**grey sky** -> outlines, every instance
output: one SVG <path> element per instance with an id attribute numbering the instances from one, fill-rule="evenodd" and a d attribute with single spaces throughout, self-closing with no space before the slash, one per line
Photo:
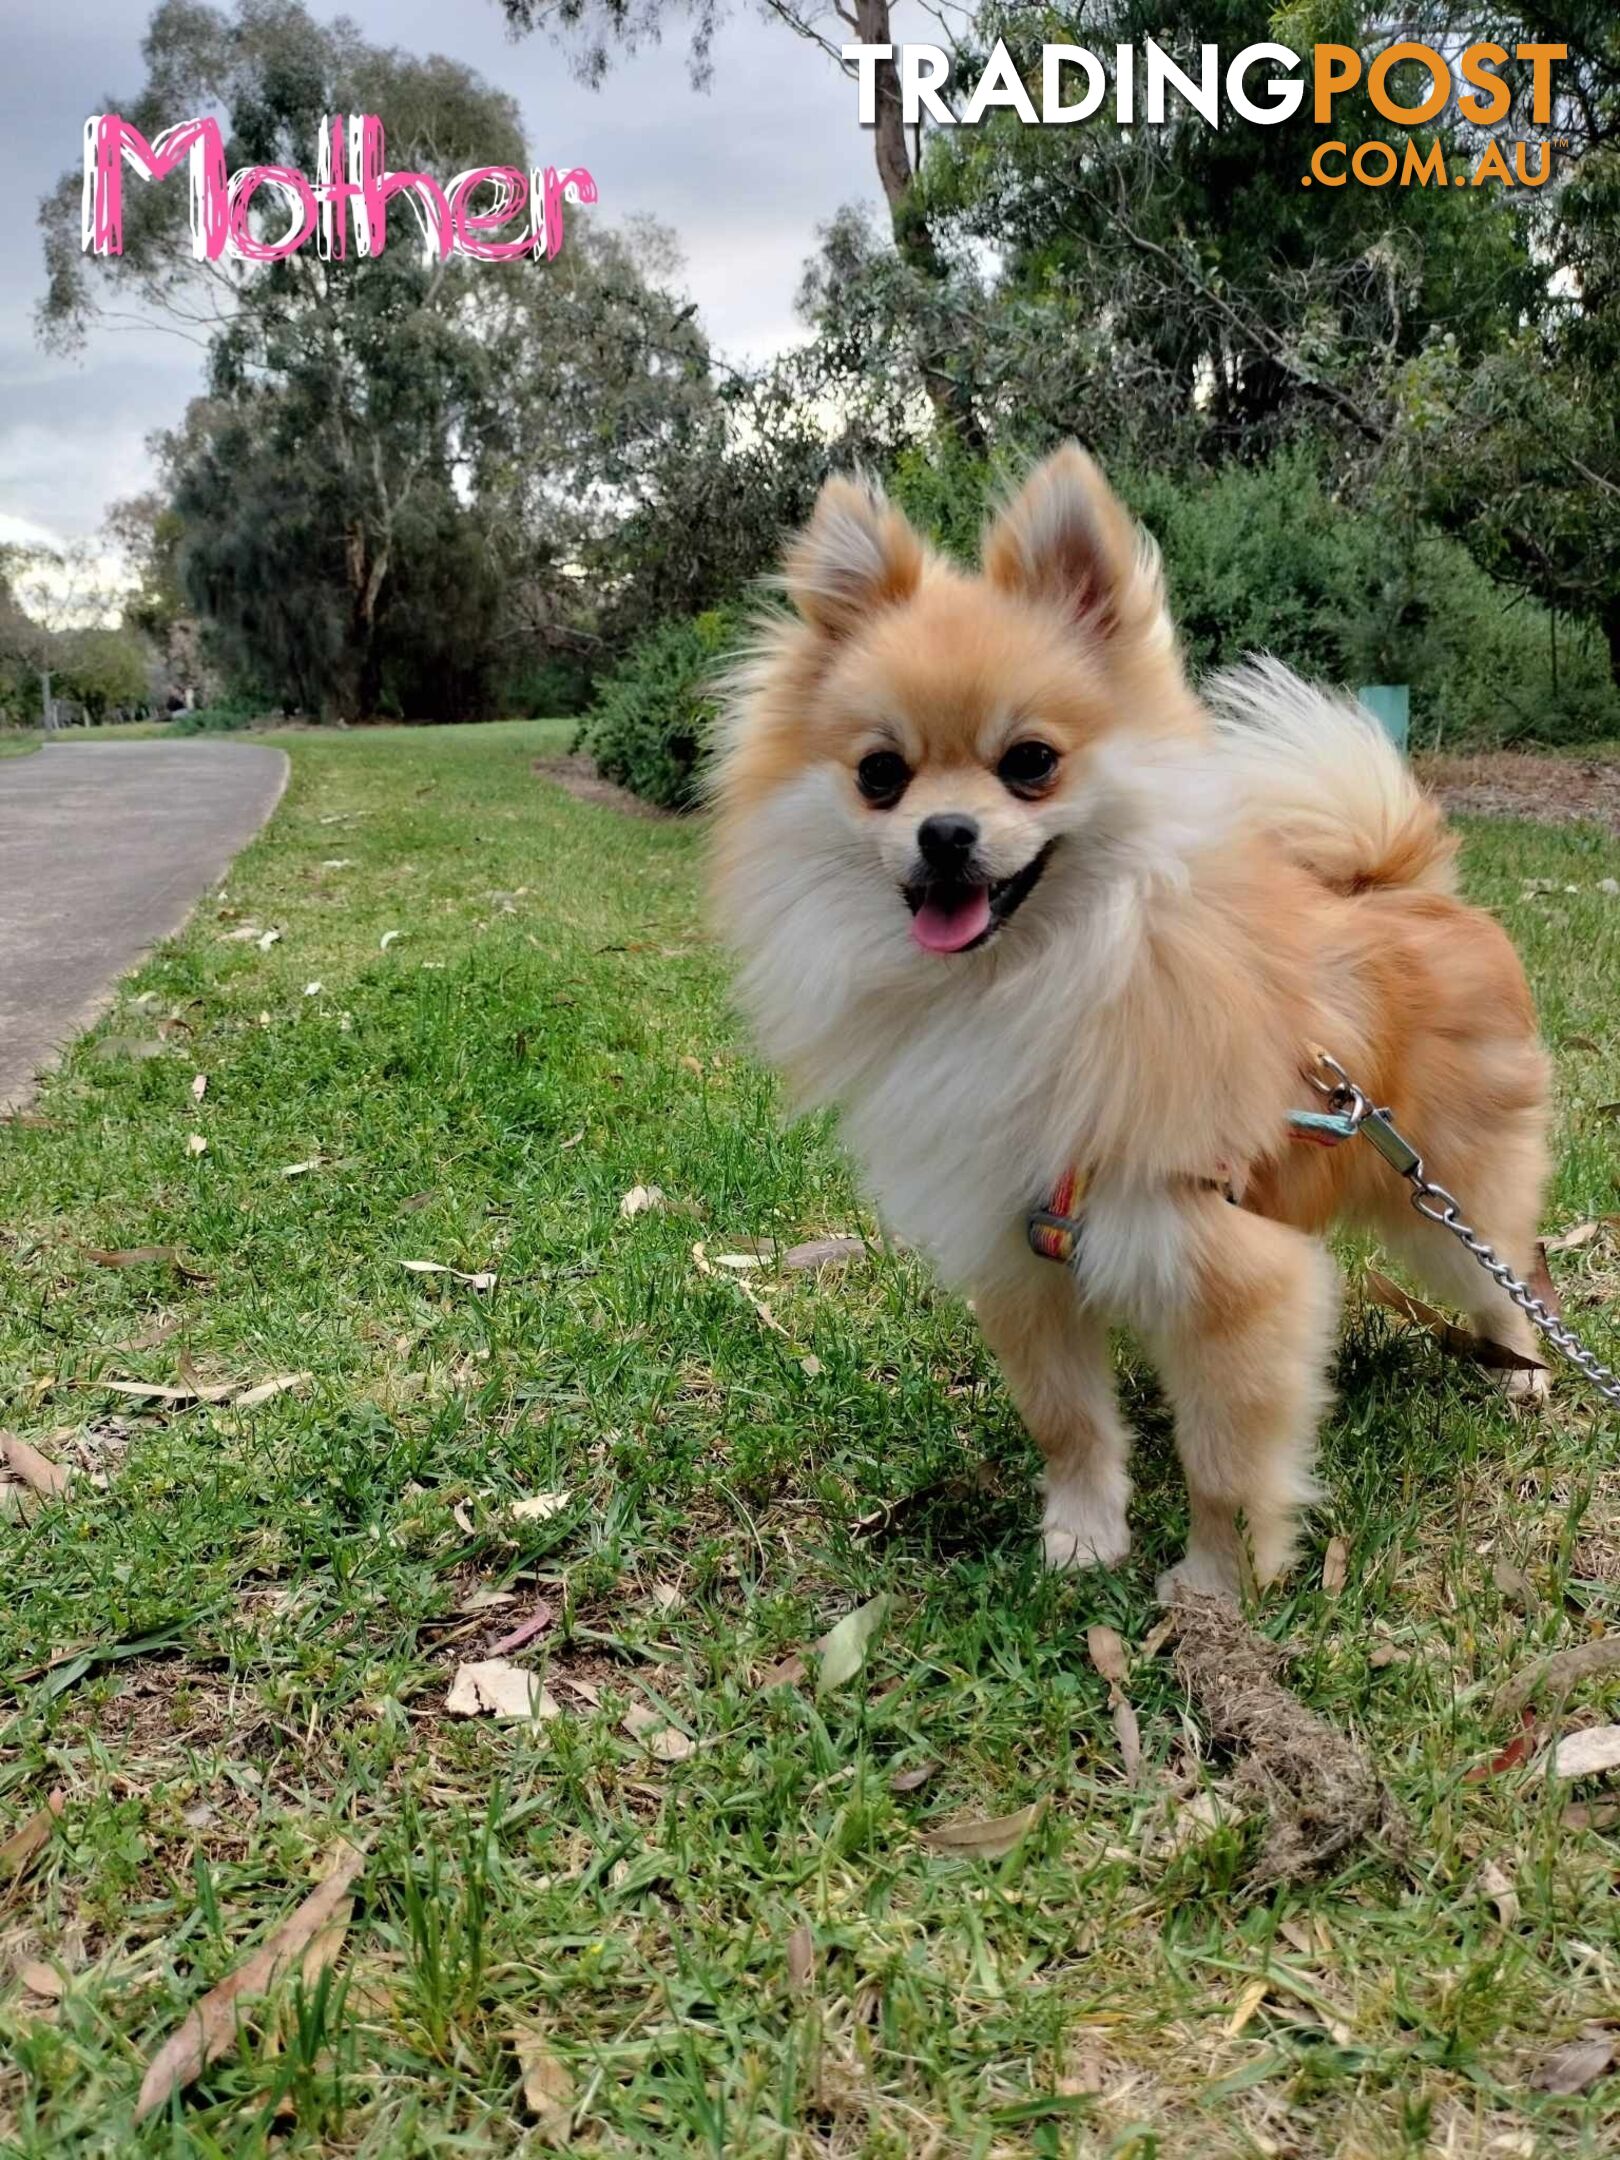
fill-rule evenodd
<path id="1" fill-rule="evenodd" d="M 685 282 L 718 349 L 734 358 L 763 355 L 795 335 L 792 299 L 817 227 L 844 201 L 879 200 L 869 146 L 856 127 L 856 90 L 829 60 L 754 14 L 743 0 L 716 43 L 713 88 L 701 95 L 690 90 L 680 38 L 618 69 L 597 93 L 575 82 L 561 53 L 540 35 L 511 44 L 494 0 L 307 0 L 319 20 L 347 14 L 375 41 L 462 60 L 518 98 L 536 162 L 590 167 L 609 220 L 649 212 L 675 231 L 686 261 Z M 95 532 L 108 503 L 141 487 L 148 474 L 144 437 L 175 420 L 201 381 L 198 349 L 162 331 L 99 330 L 76 360 L 57 359 L 38 347 L 31 319 L 44 282 L 33 212 L 39 197 L 78 159 L 84 116 L 132 95 L 144 77 L 138 50 L 150 10 L 145 0 L 6 0 L 6 124 L 0 155 L 8 215 L 0 232 L 0 539 Z"/>

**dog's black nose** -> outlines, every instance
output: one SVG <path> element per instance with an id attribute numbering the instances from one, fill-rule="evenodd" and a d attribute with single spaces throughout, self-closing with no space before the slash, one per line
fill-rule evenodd
<path id="1" fill-rule="evenodd" d="M 978 841 L 980 829 L 977 820 L 963 813 L 934 814 L 923 820 L 917 830 L 917 846 L 925 864 L 932 870 L 946 874 L 958 873 L 962 870 Z"/>

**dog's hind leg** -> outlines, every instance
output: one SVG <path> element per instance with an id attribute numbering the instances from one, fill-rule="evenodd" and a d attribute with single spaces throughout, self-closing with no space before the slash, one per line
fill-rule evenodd
<path id="1" fill-rule="evenodd" d="M 1075 1281 L 1066 1267 L 1030 1256 L 1015 1263 L 993 1288 L 978 1288 L 974 1308 L 1023 1420 L 1046 1460 L 1042 1540 L 1048 1564 L 1059 1569 L 1119 1563 L 1129 1552 L 1127 1456 L 1130 1438 L 1116 1406 L 1106 1324 L 1082 1306 Z"/>
<path id="2" fill-rule="evenodd" d="M 1187 1294 L 1148 1331 L 1175 1411 L 1176 1439 L 1189 1490 L 1191 1522 L 1187 1555 L 1159 1584 L 1166 1597 L 1179 1587 L 1231 1595 L 1250 1582 L 1266 1583 L 1283 1572 L 1292 1556 L 1299 1509 L 1315 1494 L 1310 1471 L 1316 1431 L 1330 1395 L 1326 1375 L 1335 1335 L 1338 1285 L 1332 1261 L 1322 1244 L 1294 1229 L 1207 1196 L 1188 1210 Z"/>

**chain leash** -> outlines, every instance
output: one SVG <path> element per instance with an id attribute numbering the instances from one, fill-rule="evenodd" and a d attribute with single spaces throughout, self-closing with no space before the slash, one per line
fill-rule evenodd
<path id="1" fill-rule="evenodd" d="M 1359 1133 L 1411 1187 L 1411 1204 L 1420 1215 L 1452 1233 L 1509 1298 L 1608 1402 L 1620 1408 L 1620 1376 L 1588 1350 L 1528 1285 L 1518 1278 L 1486 1240 L 1463 1218 L 1458 1201 L 1450 1191 L 1427 1176 L 1422 1155 L 1395 1126 L 1387 1109 L 1379 1108 L 1350 1079 L 1336 1059 L 1318 1049 L 1315 1060 L 1332 1078 L 1309 1074 L 1312 1086 L 1328 1099 L 1333 1116 L 1345 1138 Z"/>

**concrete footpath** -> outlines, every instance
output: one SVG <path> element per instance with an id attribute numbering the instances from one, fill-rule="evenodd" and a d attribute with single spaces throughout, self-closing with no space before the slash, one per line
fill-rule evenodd
<path id="1" fill-rule="evenodd" d="M 0 759 L 0 1109 L 14 1109 L 31 1097 L 34 1080 L 103 1009 L 112 986 L 148 949 L 181 927 L 198 897 L 220 878 L 237 852 L 264 824 L 282 794 L 289 766 L 284 751 L 260 744 L 183 741 L 47 745 L 31 756 Z"/>

